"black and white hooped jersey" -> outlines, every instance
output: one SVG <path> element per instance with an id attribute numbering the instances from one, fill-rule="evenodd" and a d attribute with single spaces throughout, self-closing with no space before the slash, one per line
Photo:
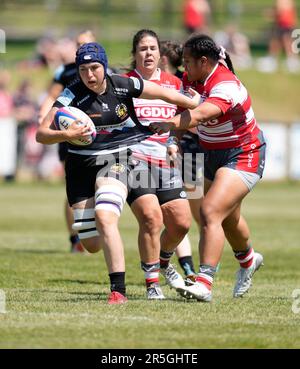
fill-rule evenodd
<path id="1" fill-rule="evenodd" d="M 133 103 L 133 98 L 140 96 L 143 90 L 143 80 L 135 77 L 128 78 L 117 75 L 106 76 L 107 86 L 106 91 L 100 95 L 87 88 L 81 80 L 75 82 L 66 88 L 58 98 L 53 106 L 59 108 L 66 106 L 73 106 L 85 112 L 92 120 L 95 125 L 97 132 L 97 136 L 93 143 L 87 146 L 77 146 L 69 144 L 69 151 L 84 155 L 100 155 L 103 150 L 107 153 L 120 151 L 125 146 L 131 146 L 154 134 L 147 127 L 143 126 L 139 121 L 136 115 Z"/>

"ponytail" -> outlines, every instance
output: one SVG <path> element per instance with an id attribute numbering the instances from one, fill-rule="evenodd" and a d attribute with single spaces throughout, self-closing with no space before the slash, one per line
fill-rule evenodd
<path id="1" fill-rule="evenodd" d="M 220 49 L 219 55 L 222 61 L 223 59 L 228 69 L 234 74 L 235 74 L 233 66 L 231 59 L 229 55 L 223 46 L 220 46 L 219 51 Z"/>
<path id="2" fill-rule="evenodd" d="M 229 70 L 234 74 L 235 74 L 235 73 L 232 61 L 231 62 L 230 54 L 229 56 L 228 52 L 225 51 L 225 58 L 224 60 Z"/>

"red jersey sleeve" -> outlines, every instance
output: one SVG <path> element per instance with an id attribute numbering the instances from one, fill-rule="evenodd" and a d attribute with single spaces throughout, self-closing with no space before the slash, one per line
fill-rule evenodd
<path id="1" fill-rule="evenodd" d="M 224 81 L 217 84 L 210 90 L 208 98 L 205 101 L 213 104 L 219 107 L 224 114 L 229 110 L 233 108 L 238 101 L 238 97 L 240 93 L 239 85 L 234 81 Z"/>
<path id="2" fill-rule="evenodd" d="M 213 104 L 217 106 L 221 109 L 222 113 L 224 114 L 229 110 L 232 108 L 232 102 L 224 100 L 225 99 L 214 97 L 210 97 L 205 100 L 205 102 L 207 102 Z"/>

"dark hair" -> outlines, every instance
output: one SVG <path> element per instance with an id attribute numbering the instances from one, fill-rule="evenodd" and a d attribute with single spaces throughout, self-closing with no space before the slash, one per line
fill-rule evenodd
<path id="1" fill-rule="evenodd" d="M 221 48 L 217 46 L 213 39 L 206 35 L 199 34 L 201 35 L 193 35 L 185 42 L 184 47 L 190 49 L 191 56 L 196 59 L 198 59 L 205 56 L 217 62 L 220 60 L 220 56 Z M 228 53 L 225 50 L 225 58 L 224 60 L 229 70 L 233 73 L 235 73 L 231 59 Z"/>
<path id="2" fill-rule="evenodd" d="M 156 39 L 158 44 L 158 48 L 160 49 L 160 41 L 158 36 L 154 31 L 147 29 L 141 29 L 135 34 L 133 38 L 131 54 L 133 57 L 134 58 L 137 48 L 137 46 L 141 40 L 142 39 L 147 36 L 150 36 Z M 131 65 L 132 69 L 135 69 L 136 65 L 136 63 L 134 59 L 132 60 Z"/>
<path id="3" fill-rule="evenodd" d="M 182 63 L 183 49 L 182 44 L 179 43 L 174 41 L 167 40 L 161 42 L 160 51 L 161 56 L 166 56 L 168 59 L 171 65 L 176 69 L 182 65 Z"/>

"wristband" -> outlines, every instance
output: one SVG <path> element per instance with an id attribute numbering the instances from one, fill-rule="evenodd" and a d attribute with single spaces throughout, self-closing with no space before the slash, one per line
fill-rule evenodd
<path id="1" fill-rule="evenodd" d="M 166 144 L 167 142 L 167 146 L 175 145 L 178 146 L 179 142 L 178 138 L 175 136 L 169 136 L 169 139 L 168 137 Z"/>

